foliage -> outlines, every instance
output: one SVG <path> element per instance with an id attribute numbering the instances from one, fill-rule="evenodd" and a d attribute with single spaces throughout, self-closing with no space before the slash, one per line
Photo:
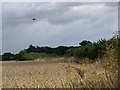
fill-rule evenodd
<path id="1" fill-rule="evenodd" d="M 17 54 L 16 59 L 19 60 L 34 60 L 40 58 L 45 58 L 56 57 L 58 55 L 53 54 L 39 53 L 32 52 L 28 53 L 24 50 L 25 51 L 21 51 L 21 52 Z"/>
<path id="2" fill-rule="evenodd" d="M 5 60 L 15 60 L 15 55 L 9 52 L 6 53 L 5 52 L 2 56 L 2 59 Z"/>
<path id="3" fill-rule="evenodd" d="M 112 37 L 112 38 L 108 40 L 104 39 L 100 39 L 96 42 L 92 42 L 85 40 L 79 43 L 80 46 L 74 47 L 76 46 L 69 46 L 71 47 L 64 46 L 60 46 L 55 48 L 47 47 L 49 46 L 41 47 L 38 46 L 36 47 L 32 45 L 31 44 L 28 48 L 21 51 L 17 54 L 15 55 L 10 53 L 6 53 L 2 55 L 4 61 L 5 60 L 9 60 L 13 59 L 22 60 L 31 60 L 39 58 L 52 57 L 61 56 L 74 57 L 78 59 L 79 60 L 86 58 L 88 58 L 88 59 L 93 61 L 93 63 L 96 59 L 97 58 L 103 58 L 106 50 L 106 46 L 108 45 L 108 46 L 112 44 L 112 48 L 114 48 L 116 50 L 120 49 L 118 47 L 118 38 L 114 37 Z"/>
<path id="4" fill-rule="evenodd" d="M 85 40 L 80 43 L 78 44 L 81 46 L 85 46 L 92 43 L 92 42 Z"/>
<path id="5" fill-rule="evenodd" d="M 34 58 L 32 59 L 44 58 L 57 57 L 57 55 L 53 54 L 40 53 L 36 53 L 32 52 L 28 54 Z"/>
<path id="6" fill-rule="evenodd" d="M 106 48 L 104 56 L 102 61 L 101 61 L 103 65 L 104 68 L 108 70 L 111 70 L 111 72 L 114 71 L 118 70 L 118 60 L 117 62 L 118 58 L 118 53 L 116 52 L 118 52 L 116 48 L 114 48 L 114 43 L 112 43 L 108 45 L 107 43 Z"/>
<path id="7" fill-rule="evenodd" d="M 37 46 L 37 47 L 30 45 L 28 49 L 26 49 L 24 50 L 28 53 L 33 52 L 40 53 L 53 54 L 59 55 L 62 56 L 65 54 L 66 50 L 70 49 L 71 47 L 64 46 L 60 46 L 55 48 L 47 47 L 49 46 L 41 47 Z"/>
<path id="8" fill-rule="evenodd" d="M 21 61 L 24 60 L 32 60 L 34 58 L 32 56 L 27 53 L 27 52 L 23 50 L 24 51 L 19 52 L 16 56 L 16 59 Z"/>
<path id="9" fill-rule="evenodd" d="M 81 43 L 86 43 L 87 42 L 87 44 L 80 44 L 82 45 L 78 48 L 74 49 L 70 49 L 67 51 L 68 55 L 77 57 L 78 58 L 87 58 L 92 59 L 92 60 L 102 56 L 103 54 L 103 50 L 104 52 L 106 40 L 100 39 L 102 40 L 100 40 L 97 42 L 92 43 L 88 41 L 82 41 Z"/>

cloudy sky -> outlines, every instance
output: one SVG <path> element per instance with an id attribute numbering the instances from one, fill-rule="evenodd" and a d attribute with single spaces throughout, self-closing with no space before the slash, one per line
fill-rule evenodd
<path id="1" fill-rule="evenodd" d="M 71 2 L 55 2 L 38 2 L 40 3 L 26 2 L 21 3 L 19 2 L 14 3 L 16 2 L 11 3 L 5 2 L 2 5 L 2 36 L 3 34 L 2 40 L 3 40 L 2 44 L 3 52 L 7 52 L 9 51 L 13 53 L 16 53 L 26 48 L 31 44 L 37 46 L 45 46 L 56 47 L 61 45 L 70 46 L 74 46 L 72 45 L 78 46 L 81 41 L 85 40 L 96 41 L 101 38 L 105 38 L 108 39 L 112 37 L 113 36 L 113 32 L 117 31 L 118 17 L 118 10 L 117 3 L 94 3 Z M 31 20 L 36 17 L 36 20 Z"/>

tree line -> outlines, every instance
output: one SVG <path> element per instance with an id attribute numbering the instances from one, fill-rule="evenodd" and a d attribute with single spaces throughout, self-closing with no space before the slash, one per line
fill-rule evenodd
<path id="1" fill-rule="evenodd" d="M 113 48 L 117 50 L 118 50 L 118 38 L 114 37 L 111 37 L 113 38 L 107 40 L 105 39 L 100 39 L 96 42 L 93 42 L 85 40 L 79 43 L 79 46 L 60 46 L 55 48 L 47 47 L 49 46 L 42 47 L 30 45 L 28 48 L 23 50 L 16 54 L 13 54 L 9 52 L 3 54 L 2 56 L 2 60 L 17 60 L 21 61 L 26 60 L 32 60 L 40 58 L 53 57 L 73 57 L 82 59 L 83 58 L 87 58 L 91 60 L 95 60 L 97 58 L 102 58 L 104 55 L 106 48 L 107 45 L 111 45 L 111 48 Z"/>

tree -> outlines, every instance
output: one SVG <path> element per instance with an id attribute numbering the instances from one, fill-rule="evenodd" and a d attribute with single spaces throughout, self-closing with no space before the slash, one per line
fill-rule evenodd
<path id="1" fill-rule="evenodd" d="M 91 44 L 91 42 L 86 40 L 85 40 L 80 43 L 79 44 L 80 46 L 84 46 L 90 44 Z"/>
<path id="2" fill-rule="evenodd" d="M 2 59 L 5 60 L 15 60 L 15 55 L 9 52 L 6 53 L 5 52 L 2 56 Z"/>
<path id="3" fill-rule="evenodd" d="M 32 60 L 33 58 L 31 55 L 24 50 L 22 51 L 21 51 L 16 55 L 16 59 L 21 61 L 26 60 Z"/>
<path id="4" fill-rule="evenodd" d="M 24 50 L 28 53 L 32 52 L 36 52 L 37 50 L 37 48 L 35 46 L 31 45 L 30 45 L 28 49 Z"/>

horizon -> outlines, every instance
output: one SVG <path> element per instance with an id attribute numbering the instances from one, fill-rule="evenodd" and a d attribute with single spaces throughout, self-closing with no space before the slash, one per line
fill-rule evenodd
<path id="1" fill-rule="evenodd" d="M 9 51 L 2 52 L 1 55 L 3 55 L 5 53 L 17 54 L 21 51 L 29 48 L 30 45 L 35 46 L 33 47 L 38 47 L 36 46 L 41 47 L 45 47 L 56 48 L 61 46 L 70 47 L 79 47 L 80 46 L 79 43 L 80 43 L 79 41 L 78 45 L 60 45 L 53 47 L 48 45 L 44 46 L 34 45 L 31 44 L 26 47 L 27 48 L 24 48 L 17 52 L 16 53 Z M 93 41 L 93 42 L 91 41 L 89 41 L 93 43 L 98 41 L 99 40 L 103 39 L 108 40 L 112 38 L 112 37 L 108 39 L 102 38 L 98 39 L 97 41 Z M 90 40 L 81 40 L 84 41 L 88 41 Z"/>
<path id="2" fill-rule="evenodd" d="M 48 46 L 52 47 L 65 46 L 78 46 L 81 41 L 86 40 L 93 42 L 95 42 L 102 38 L 109 39 L 113 36 L 113 32 L 117 31 L 118 24 L 117 19 L 118 21 L 118 9 L 117 2 L 102 3 L 98 3 L 90 2 L 92 3 L 85 2 L 87 3 L 77 2 L 48 2 L 44 3 L 44 2 L 35 3 L 31 2 L 26 3 L 24 2 L 17 2 L 12 3 L 4 2 L 2 6 L 2 11 L 3 19 L 2 17 L 3 23 L 2 21 L 3 27 L 3 34 L 2 53 L 5 52 L 9 51 L 13 53 L 17 53 L 21 50 L 26 48 L 30 45 L 39 46 Z"/>

